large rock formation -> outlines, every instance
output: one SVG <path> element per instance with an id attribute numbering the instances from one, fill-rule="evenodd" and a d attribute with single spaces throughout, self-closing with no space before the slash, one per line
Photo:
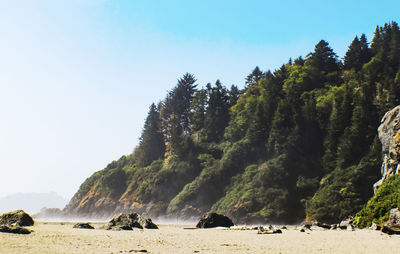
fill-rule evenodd
<path id="1" fill-rule="evenodd" d="M 74 225 L 73 228 L 84 229 L 94 229 L 94 228 L 91 224 L 87 223 L 78 223 Z"/>
<path id="2" fill-rule="evenodd" d="M 400 165 L 399 167 L 400 155 L 400 105 L 389 111 L 385 114 L 381 121 L 381 125 L 379 126 L 378 131 L 379 138 L 382 144 L 382 151 L 384 155 L 383 162 L 381 167 L 381 171 L 382 177 L 379 181 L 375 183 L 373 187 L 375 192 L 391 175 L 399 173 Z"/>
<path id="3" fill-rule="evenodd" d="M 223 227 L 229 227 L 234 226 L 234 225 L 231 219 L 230 219 L 226 216 L 215 213 L 211 213 L 204 215 L 200 220 L 196 226 L 198 228 L 204 228 Z"/>
<path id="4" fill-rule="evenodd" d="M 34 232 L 28 229 L 22 227 L 14 226 L 0 225 L 0 232 L 5 233 L 22 234 L 31 234 L 29 233 Z"/>
<path id="5" fill-rule="evenodd" d="M 158 229 L 158 226 L 154 224 L 150 218 L 145 218 L 141 216 L 136 213 L 133 213 L 129 214 L 119 214 L 114 216 L 109 222 L 106 228 L 106 229 L 111 230 L 131 230 L 134 228 L 144 229 L 142 228 L 150 229 Z"/>
<path id="6" fill-rule="evenodd" d="M 14 212 L 5 213 L 0 216 L 0 225 L 5 225 L 24 226 L 31 226 L 35 223 L 34 222 L 31 216 L 23 211 L 24 210 L 22 210 L 12 211 Z"/>
<path id="7" fill-rule="evenodd" d="M 395 208 L 391 209 L 388 221 L 385 223 L 382 229 L 382 232 L 390 234 L 400 234 L 400 212 L 398 208 Z"/>

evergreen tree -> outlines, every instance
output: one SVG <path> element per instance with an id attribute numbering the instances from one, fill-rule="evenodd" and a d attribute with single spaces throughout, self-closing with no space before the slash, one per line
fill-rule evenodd
<path id="1" fill-rule="evenodd" d="M 254 70 L 246 77 L 246 82 L 244 83 L 248 86 L 251 86 L 257 83 L 264 75 L 264 73 L 260 70 L 258 66 L 256 66 Z"/>
<path id="2" fill-rule="evenodd" d="M 337 55 L 334 52 L 327 42 L 323 40 L 321 40 L 315 47 L 314 51 L 311 55 L 309 59 L 308 59 L 312 66 L 313 66 L 327 74 L 331 72 L 337 71 L 339 70 L 338 59 Z"/>
<path id="3" fill-rule="evenodd" d="M 303 66 L 305 62 L 305 61 L 301 56 L 297 58 L 294 60 L 294 65 L 298 65 Z"/>
<path id="4" fill-rule="evenodd" d="M 391 24 L 390 35 L 391 40 L 389 46 L 390 50 L 389 51 L 389 60 L 392 68 L 395 73 L 399 70 L 400 56 L 400 32 L 398 24 L 396 22 L 392 22 Z"/>
<path id="5" fill-rule="evenodd" d="M 193 131 L 197 131 L 201 130 L 204 126 L 205 115 L 206 111 L 207 103 L 207 91 L 204 89 L 200 89 L 202 90 L 197 90 L 194 95 L 191 105 L 191 115 L 192 129 Z"/>
<path id="6" fill-rule="evenodd" d="M 360 61 L 359 59 L 360 67 L 361 67 L 366 63 L 368 63 L 371 59 L 371 50 L 365 34 L 362 34 L 360 38 L 360 52 L 361 50 L 360 57 Z"/>
<path id="7" fill-rule="evenodd" d="M 309 54 L 306 60 L 306 62 L 314 71 L 313 75 L 319 77 L 315 81 L 317 84 L 317 86 L 322 86 L 326 82 L 332 82 L 336 84 L 340 81 L 339 78 L 339 72 L 341 64 L 336 54 L 329 45 L 327 41 L 321 40 L 315 47 L 314 52 Z"/>
<path id="8" fill-rule="evenodd" d="M 206 111 L 205 120 L 205 131 L 207 136 L 207 140 L 216 142 L 220 140 L 223 136 L 223 132 L 229 121 L 229 96 L 228 92 L 225 87 L 223 87 L 221 83 L 218 79 L 213 87 L 209 84 L 207 85 L 208 97 L 208 106 Z"/>
<path id="9" fill-rule="evenodd" d="M 349 69 L 354 68 L 357 70 L 359 70 L 360 69 L 359 62 L 361 54 L 361 48 L 360 41 L 358 38 L 358 36 L 356 36 L 350 45 L 348 50 L 345 55 L 344 60 L 344 69 Z"/>
<path id="10" fill-rule="evenodd" d="M 241 92 L 238 88 L 238 87 L 234 85 L 233 84 L 228 92 L 229 96 L 229 101 L 228 99 L 229 103 L 228 102 L 230 108 L 231 107 L 235 105 L 239 97 Z"/>
<path id="11" fill-rule="evenodd" d="M 149 110 L 140 139 L 139 147 L 136 151 L 135 156 L 137 160 L 138 165 L 145 166 L 149 165 L 153 161 L 164 156 L 165 150 L 165 146 L 164 139 L 161 128 L 161 120 L 159 111 L 153 102 L 150 107 Z"/>
<path id="12" fill-rule="evenodd" d="M 182 78 L 178 79 L 178 84 L 173 90 L 169 92 L 163 104 L 162 113 L 163 128 L 165 135 L 166 140 L 168 144 L 170 144 L 172 149 L 178 148 L 179 144 L 182 140 L 183 137 L 191 133 L 191 115 L 190 108 L 195 91 L 196 86 L 195 84 L 196 80 L 193 74 L 186 73 Z"/>

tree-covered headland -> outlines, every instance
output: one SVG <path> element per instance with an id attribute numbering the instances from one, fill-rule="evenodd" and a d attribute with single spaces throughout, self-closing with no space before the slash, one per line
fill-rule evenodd
<path id="1" fill-rule="evenodd" d="M 377 28 L 370 43 L 364 34 L 356 36 L 349 46 L 344 58 L 340 59 L 326 41 L 322 40 L 315 45 L 314 51 L 303 57 L 291 59 L 277 70 L 264 72 L 257 67 L 247 76 L 245 88 L 241 89 L 235 86 L 226 87 L 219 81 L 200 86 L 193 74 L 185 73 L 160 103 L 150 105 L 139 143 L 133 153 L 109 164 L 106 168 L 94 174 L 84 182 L 66 209 L 80 213 L 90 213 L 92 209 L 108 211 L 130 209 L 156 216 L 167 215 L 185 217 L 198 216 L 207 211 L 214 211 L 226 214 L 240 222 L 298 222 L 306 217 L 333 223 L 359 211 L 373 195 L 372 185 L 380 178 L 381 145 L 377 135 L 377 128 L 384 113 L 400 103 L 400 31 L 397 23 L 392 22 Z"/>

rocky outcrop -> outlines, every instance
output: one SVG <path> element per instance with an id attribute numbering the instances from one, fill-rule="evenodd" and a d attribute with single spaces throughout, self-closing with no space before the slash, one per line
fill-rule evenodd
<path id="1" fill-rule="evenodd" d="M 372 222 L 371 226 L 368 228 L 371 230 L 381 230 L 381 226 L 377 225 L 376 223 Z"/>
<path id="2" fill-rule="evenodd" d="M 353 226 L 354 220 L 352 216 L 349 216 L 348 218 L 344 220 L 339 223 L 339 228 L 343 230 L 354 230 L 354 224 Z"/>
<path id="3" fill-rule="evenodd" d="M 277 228 L 271 225 L 270 225 L 266 227 L 260 226 L 259 225 L 258 230 L 257 234 L 281 234 L 282 232 L 283 231 L 279 228 Z"/>
<path id="4" fill-rule="evenodd" d="M 320 222 L 316 220 L 308 220 L 306 219 L 300 223 L 300 226 L 305 228 L 310 229 L 313 227 L 317 227 L 325 229 L 331 229 L 332 227 L 332 225 L 330 224 Z"/>
<path id="5" fill-rule="evenodd" d="M 136 213 L 133 213 L 129 214 L 119 214 L 114 216 L 109 222 L 106 227 L 107 230 L 131 230 L 134 228 L 144 229 L 142 228 L 150 229 L 158 229 L 158 226 L 152 222 L 153 221 L 149 218 L 145 218 L 141 216 Z"/>
<path id="6" fill-rule="evenodd" d="M 24 226 L 31 226 L 35 223 L 34 222 L 31 216 L 23 211 L 24 210 L 16 210 L 16 211 L 5 213 L 4 214 L 0 216 L 0 225 L 5 225 Z"/>
<path id="7" fill-rule="evenodd" d="M 382 178 L 377 182 L 373 185 L 374 193 L 392 174 L 398 174 L 400 169 L 399 163 L 400 159 L 400 105 L 389 111 L 385 114 L 381 121 L 381 124 L 378 129 L 378 135 L 380 140 L 382 144 L 382 151 L 384 155 L 383 161 L 381 169 Z"/>
<path id="8" fill-rule="evenodd" d="M 78 223 L 74 225 L 73 228 L 84 229 L 94 229 L 94 227 L 88 223 Z"/>
<path id="9" fill-rule="evenodd" d="M 0 225 L 0 232 L 6 233 L 21 234 L 29 234 L 34 231 L 22 227 L 14 226 Z"/>
<path id="10" fill-rule="evenodd" d="M 64 209 L 63 212 L 66 216 L 70 216 L 72 217 L 77 216 L 81 217 L 102 218 L 108 218 L 113 214 L 117 213 L 116 208 L 115 210 L 117 204 L 116 201 L 109 197 L 104 197 L 100 190 L 90 190 L 88 193 L 84 194 L 77 192 L 73 197 L 68 204 Z"/>
<path id="11" fill-rule="evenodd" d="M 234 225 L 231 219 L 230 219 L 226 216 L 215 213 L 209 213 L 205 215 L 199 220 L 199 221 L 196 226 L 198 228 L 205 228 L 224 227 L 229 227 L 234 226 Z"/>
<path id="12" fill-rule="evenodd" d="M 398 208 L 394 208 L 390 210 L 390 213 L 388 221 L 385 223 L 382 229 L 382 232 L 389 234 L 400 234 L 400 212 Z"/>

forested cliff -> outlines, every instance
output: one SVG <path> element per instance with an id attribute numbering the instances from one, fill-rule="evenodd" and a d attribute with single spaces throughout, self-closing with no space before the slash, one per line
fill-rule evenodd
<path id="1" fill-rule="evenodd" d="M 381 144 L 377 135 L 377 129 L 385 112 L 400 104 L 400 31 L 397 23 L 392 22 L 376 28 L 371 44 L 364 35 L 354 37 L 342 62 L 326 41 L 322 40 L 316 45 L 313 52 L 288 62 L 276 70 L 263 72 L 257 67 L 246 79 L 246 87 L 241 90 L 234 86 L 227 88 L 217 80 L 214 84 L 197 84 L 195 76 L 188 73 L 182 76 L 161 102 L 150 106 L 139 143 L 133 153 L 112 162 L 104 169 L 95 173 L 86 180 L 63 211 L 83 216 L 109 216 L 116 212 L 133 211 L 153 216 L 166 216 L 184 218 L 198 217 L 209 210 L 227 214 L 237 222 L 296 222 L 306 217 L 328 222 L 336 222 L 359 211 L 373 195 L 373 185 L 380 177 L 380 168 L 382 161 Z"/>

